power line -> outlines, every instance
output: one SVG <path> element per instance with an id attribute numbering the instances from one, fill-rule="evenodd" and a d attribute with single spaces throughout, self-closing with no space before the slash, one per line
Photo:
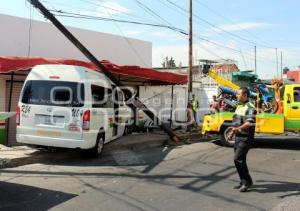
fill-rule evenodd
<path id="1" fill-rule="evenodd" d="M 153 17 L 156 17 L 169 25 L 173 25 L 172 24 L 163 18 L 155 12 L 150 8 L 144 4 L 139 1 L 140 0 L 135 0 L 135 3 L 136 1 L 138 5 L 145 10 L 151 12 L 149 13 L 155 16 Z"/>
<path id="2" fill-rule="evenodd" d="M 201 2 L 198 0 L 196 0 L 196 4 L 197 3 L 202 6 L 209 10 L 215 15 L 217 15 L 223 19 L 229 20 L 228 21 L 232 24 L 237 24 L 229 18 L 225 16 L 219 12 L 211 8 L 202 2 Z M 270 45 L 270 43 L 268 43 L 262 40 L 257 36 L 250 32 L 250 31 L 243 28 L 237 25 L 237 26 L 240 30 L 245 32 L 259 40 L 267 45 Z"/>
<path id="3" fill-rule="evenodd" d="M 58 2 L 54 3 L 57 5 L 59 5 L 68 8 L 73 8 L 82 11 L 87 12 L 91 14 L 95 14 L 99 13 L 98 7 L 99 8 L 101 8 L 109 10 L 114 11 L 123 15 L 125 15 L 131 18 L 136 18 L 143 19 L 147 21 L 150 21 L 142 17 L 141 17 L 137 15 L 133 15 L 117 9 L 112 7 L 108 5 L 99 4 L 99 0 L 98 3 L 88 0 L 80 0 L 78 1 L 83 2 L 92 6 L 93 6 L 93 8 L 97 7 L 97 8 L 93 10 L 94 9 L 89 8 L 74 6 L 74 4 L 69 4 Z M 42 0 L 42 2 L 44 2 L 50 5 L 53 9 L 58 11 L 58 10 L 54 8 L 52 4 L 50 4 L 50 2 L 46 0 Z M 79 12 L 82 14 L 85 14 L 83 13 Z M 78 11 L 77 13 L 79 13 Z"/>
<path id="4" fill-rule="evenodd" d="M 94 20 L 109 21 L 114 22 L 118 22 L 132 24 L 143 25 L 157 27 L 162 28 L 166 28 L 187 36 L 189 34 L 183 30 L 179 28 L 177 28 L 167 25 L 159 24 L 155 24 L 142 22 L 125 20 L 111 18 L 107 18 L 103 17 L 95 16 L 84 15 L 76 13 L 72 13 L 59 10 L 49 10 L 52 12 L 56 13 L 56 16 L 66 17 L 75 18 L 89 19 Z M 237 53 L 242 54 L 242 52 L 241 51 L 231 47 L 217 43 L 208 39 L 198 36 L 194 34 L 195 37 L 200 40 L 205 41 L 214 45 L 217 46 L 230 50 Z M 253 58 L 253 55 L 248 54 L 250 55 L 249 57 Z"/>
<path id="5" fill-rule="evenodd" d="M 133 51 L 134 53 L 145 66 L 146 64 L 146 63 L 139 53 L 140 52 L 137 52 L 136 48 L 132 45 L 131 41 L 126 37 L 125 36 L 121 28 L 117 23 L 118 22 L 114 22 L 115 25 L 123 36 L 122 36 L 125 40 L 129 46 Z M 109 16 L 112 17 L 114 16 L 108 12 L 110 11 L 106 11 Z"/>
<path id="6" fill-rule="evenodd" d="M 240 50 L 235 49 L 230 47 L 219 44 L 210 40 L 208 39 L 210 38 L 203 38 L 203 36 L 198 36 L 199 39 L 205 41 L 210 42 L 210 43 L 215 45 L 218 46 L 222 47 L 235 52 L 239 53 L 242 58 L 244 59 L 244 53 Z M 174 6 L 175 6 L 175 8 L 178 10 L 176 11 L 182 14 L 182 15 L 187 16 L 186 12 L 188 12 L 188 11 L 181 7 L 180 6 L 176 7 L 175 5 L 176 5 L 176 4 L 172 2 L 168 0 L 166 0 L 170 3 L 168 4 L 172 3 L 174 4 L 170 4 Z M 276 62 L 272 61 L 268 58 L 263 58 L 266 60 L 270 60 L 270 62 L 274 63 Z M 159 0 L 160 2 L 166 6 L 166 3 L 161 0 Z M 251 57 L 252 60 L 253 56 L 249 54 L 248 58 L 249 57 Z M 182 13 L 183 10 L 186 13 Z M 269 49 L 273 49 L 275 48 L 271 48 Z M 196 36 L 198 35 L 193 35 Z"/>
<path id="7" fill-rule="evenodd" d="M 116 22 L 127 23 L 131 24 L 142 25 L 150 26 L 163 28 L 167 28 L 173 30 L 182 34 L 187 35 L 187 34 L 184 30 L 174 27 L 166 25 L 149 23 L 143 22 L 134 21 L 117 19 L 113 18 L 109 18 L 97 16 L 86 15 L 82 15 L 82 14 L 66 12 L 61 10 L 48 10 L 50 11 L 54 13 L 55 13 L 56 16 L 64 17 L 77 18 L 87 19 L 98 20 Z"/>
<path id="8" fill-rule="evenodd" d="M 245 41 L 243 42 L 248 42 L 249 44 L 254 45 L 262 46 L 268 48 L 275 49 L 274 47 L 266 46 L 268 45 L 259 44 L 243 37 L 233 33 L 225 30 L 220 27 L 215 25 L 204 19 L 195 14 L 193 16 L 212 27 L 213 27 L 212 29 L 217 32 L 221 31 L 233 37 L 235 37 L 239 39 Z M 185 12 L 189 12 L 186 9 L 171 1 L 170 0 L 166 0 L 167 2 L 175 7 L 176 7 L 181 10 Z"/>

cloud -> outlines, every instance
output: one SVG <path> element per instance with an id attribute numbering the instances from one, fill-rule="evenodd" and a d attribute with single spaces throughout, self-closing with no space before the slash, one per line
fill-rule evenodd
<path id="1" fill-rule="evenodd" d="M 230 24 L 217 27 L 211 27 L 209 31 L 217 32 L 221 33 L 225 31 L 229 31 L 229 32 L 245 30 L 249 29 L 260 28 L 268 26 L 270 24 L 263 22 L 246 22 L 242 23 Z"/>
<path id="2" fill-rule="evenodd" d="M 105 1 L 99 4 L 99 5 L 96 9 L 96 11 L 81 11 L 80 14 L 87 15 L 95 16 L 106 17 L 115 16 L 121 14 L 129 14 L 130 12 L 130 10 L 126 7 L 116 2 L 112 1 Z"/>

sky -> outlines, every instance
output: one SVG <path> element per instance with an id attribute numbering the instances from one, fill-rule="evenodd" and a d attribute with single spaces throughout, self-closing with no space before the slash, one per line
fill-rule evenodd
<path id="1" fill-rule="evenodd" d="M 300 0 L 247 0 L 232 0 L 228 1 L 220 0 L 193 0 L 193 52 L 194 64 L 198 64 L 199 59 L 228 59 L 237 60 L 240 70 L 254 70 L 254 46 L 257 46 L 257 73 L 262 78 L 272 78 L 277 76 L 280 71 L 280 56 L 282 51 L 283 59 L 283 67 L 287 67 L 293 70 L 299 68 L 300 42 L 299 38 L 300 26 L 298 28 Z M 40 0 L 48 9 L 83 15 L 126 20 L 169 26 L 179 29 L 184 32 L 188 32 L 188 18 L 189 0 L 63 0 Z M 180 62 L 183 66 L 188 64 L 188 36 L 183 33 L 163 27 L 158 27 L 92 20 L 64 17 L 57 17 L 64 24 L 70 26 L 129 37 L 152 42 L 152 67 L 160 67 L 165 56 L 174 58 L 177 66 Z M 48 21 L 25 0 L 13 0 L 7 1 L 1 0 L 0 13 L 43 21 Z"/>

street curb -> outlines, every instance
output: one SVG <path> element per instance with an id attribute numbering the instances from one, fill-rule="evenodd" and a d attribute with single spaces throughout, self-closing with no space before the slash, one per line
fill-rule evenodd
<path id="1" fill-rule="evenodd" d="M 188 142 L 182 141 L 176 143 L 172 142 L 168 136 L 164 134 L 156 133 L 146 133 L 142 134 L 138 134 L 125 136 L 120 139 L 111 142 L 105 145 L 102 157 L 110 156 L 112 151 L 119 150 L 142 151 L 148 149 L 167 146 L 178 146 L 187 144 Z M 58 162 L 63 160 L 67 160 L 75 157 L 78 158 L 81 156 L 78 150 L 68 150 L 60 149 L 53 152 L 49 151 L 45 151 L 35 150 L 33 148 L 31 153 L 24 154 L 23 156 L 15 158 L 0 158 L 0 169 L 17 167 L 20 166 L 39 163 L 45 163 Z M 189 143 L 195 143 L 205 141 L 203 137 L 200 139 L 195 140 Z M 191 135 L 190 138 L 194 139 Z M 1 157 L 1 150 L 0 155 Z"/>
<path id="2" fill-rule="evenodd" d="M 9 158 L 0 158 L 0 169 L 8 168 L 12 168 L 21 166 L 26 165 L 38 163 L 50 163 L 54 161 L 57 161 L 65 159 L 69 157 L 77 151 L 66 151 L 56 152 L 54 157 L 54 153 L 51 152 L 35 151 L 31 154 L 23 156 L 25 157 Z"/>
<path id="3" fill-rule="evenodd" d="M 0 158 L 0 169 L 17 167 L 25 165 L 40 163 L 47 163 L 56 162 L 69 159 L 73 157 L 79 158 L 80 154 L 78 150 L 60 150 L 52 152 L 46 151 L 33 150 L 32 153 L 26 154 L 22 157 L 12 158 Z M 115 150 L 120 150 L 124 149 L 134 151 L 141 151 L 146 149 L 158 147 L 162 147 L 167 140 L 164 136 L 156 138 L 152 138 L 151 140 L 138 140 L 142 137 L 139 134 L 136 141 L 132 135 L 126 138 L 130 140 L 117 140 L 109 143 L 104 146 L 103 156 L 110 156 L 110 153 Z M 0 155 L 1 157 L 1 150 Z"/>

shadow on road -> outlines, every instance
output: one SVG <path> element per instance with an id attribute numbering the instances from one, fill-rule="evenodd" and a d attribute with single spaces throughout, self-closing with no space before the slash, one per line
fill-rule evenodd
<path id="1" fill-rule="evenodd" d="M 267 148 L 274 149 L 291 150 L 300 150 L 300 139 L 294 139 L 288 138 L 284 139 L 268 138 L 257 138 L 254 142 L 252 146 L 254 148 Z"/>
<path id="2" fill-rule="evenodd" d="M 292 150 L 300 150 L 300 139 L 296 139 L 288 138 L 284 139 L 280 138 L 280 139 L 275 136 L 273 138 L 265 137 L 267 138 L 259 137 L 261 138 L 256 138 L 255 140 L 252 144 L 252 148 L 266 148 L 273 149 Z M 216 144 L 214 145 L 222 146 L 222 144 L 220 140 L 216 139 L 216 140 L 210 142 L 212 143 Z"/>
<path id="3" fill-rule="evenodd" d="M 287 192 L 289 192 L 289 194 L 284 195 L 280 196 L 280 198 L 283 198 L 292 196 L 296 196 L 300 195 L 300 183 L 287 182 L 279 181 L 271 181 L 257 180 L 255 185 L 251 189 L 252 192 L 265 193 Z"/>
<path id="4" fill-rule="evenodd" d="M 25 185 L 10 183 L 4 182 L 0 182 L 0 188 L 1 192 L 0 197 L 0 210 L 47 210 L 62 203 L 71 199 L 77 196 L 77 195 L 54 191 L 49 190 Z"/>

